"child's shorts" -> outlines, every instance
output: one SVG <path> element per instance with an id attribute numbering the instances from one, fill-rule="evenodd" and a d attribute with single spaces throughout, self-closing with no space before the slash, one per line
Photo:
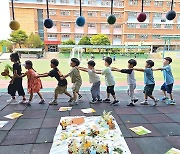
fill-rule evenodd
<path id="1" fill-rule="evenodd" d="M 165 83 L 161 86 L 161 90 L 166 91 L 167 91 L 167 93 L 171 94 L 172 92 L 173 87 L 173 83 L 168 85 L 165 84 Z"/>
<path id="2" fill-rule="evenodd" d="M 111 86 L 107 86 L 107 93 L 110 93 L 111 95 L 115 95 L 114 86 L 115 85 Z"/>
<path id="3" fill-rule="evenodd" d="M 60 86 L 58 85 L 55 89 L 55 94 L 63 94 L 63 93 L 67 92 L 67 86 Z"/>
<path id="4" fill-rule="evenodd" d="M 77 93 L 77 91 L 78 93 L 82 84 L 80 83 L 73 83 L 72 90 L 72 91 Z"/>
<path id="5" fill-rule="evenodd" d="M 155 85 L 156 84 L 149 84 L 151 85 L 146 85 L 144 88 L 144 89 L 143 93 L 147 95 L 147 96 L 151 96 L 153 92 Z"/>

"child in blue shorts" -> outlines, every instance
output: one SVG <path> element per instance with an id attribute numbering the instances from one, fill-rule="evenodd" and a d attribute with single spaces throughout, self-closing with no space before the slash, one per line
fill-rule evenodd
<path id="1" fill-rule="evenodd" d="M 172 72 L 170 64 L 172 61 L 173 60 L 169 57 L 165 57 L 164 60 L 163 64 L 163 68 L 160 68 L 156 70 L 161 70 L 163 72 L 164 82 L 162 86 L 161 87 L 162 93 L 163 91 L 164 96 L 161 100 L 161 101 L 165 101 L 168 104 L 174 105 L 175 104 L 175 100 L 173 98 L 172 91 L 174 82 L 174 78 Z M 167 97 L 166 92 L 169 94 L 170 98 L 170 99 Z"/>

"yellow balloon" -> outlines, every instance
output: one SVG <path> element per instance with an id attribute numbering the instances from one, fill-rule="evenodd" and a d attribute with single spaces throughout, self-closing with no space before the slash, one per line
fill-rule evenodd
<path id="1" fill-rule="evenodd" d="M 9 27 L 13 30 L 18 30 L 20 27 L 20 25 L 18 21 L 14 20 L 10 22 Z"/>

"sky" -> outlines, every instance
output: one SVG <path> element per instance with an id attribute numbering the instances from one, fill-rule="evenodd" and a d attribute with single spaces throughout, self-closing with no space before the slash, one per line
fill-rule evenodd
<path id="1" fill-rule="evenodd" d="M 9 4 L 9 0 L 0 0 L 0 40 L 5 40 L 9 38 L 9 34 L 11 33 L 11 29 L 9 27 L 10 17 Z"/>

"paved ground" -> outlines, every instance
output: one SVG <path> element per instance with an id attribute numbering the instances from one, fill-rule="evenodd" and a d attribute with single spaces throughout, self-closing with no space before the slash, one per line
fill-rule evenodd
<path id="1" fill-rule="evenodd" d="M 33 101 L 31 107 L 26 107 L 23 105 L 17 105 L 7 104 L 6 101 L 10 97 L 5 93 L 0 93 L 0 120 L 8 120 L 2 116 L 4 116 L 15 111 L 22 112 L 23 116 L 16 120 L 11 120 L 7 125 L 0 129 L 0 154 L 48 154 L 53 140 L 54 135 L 60 119 L 60 117 L 66 116 L 83 115 L 80 109 L 90 107 L 94 108 L 97 112 L 92 115 L 101 115 L 104 110 L 112 111 L 113 115 L 116 119 L 119 125 L 132 154 L 163 154 L 167 151 L 172 147 L 180 149 L 180 101 L 179 99 L 180 91 L 175 91 L 174 94 L 177 104 L 178 105 L 172 106 L 168 106 L 164 103 L 160 102 L 157 107 L 145 106 L 141 106 L 138 104 L 134 107 L 127 107 L 128 98 L 125 92 L 117 92 L 118 99 L 121 100 L 120 106 L 113 107 L 106 103 L 96 104 L 92 105 L 88 103 L 91 98 L 90 92 L 86 92 L 82 92 L 83 96 L 82 100 L 78 106 L 74 106 L 70 112 L 58 112 L 59 106 L 68 106 L 67 102 L 68 98 L 62 95 L 58 106 L 49 106 L 48 104 L 42 105 L 37 104 L 38 102 L 38 97 L 36 96 Z M 128 128 L 141 125 L 147 128 L 153 132 L 148 135 L 142 136 L 138 136 L 128 129 Z M 43 93 L 47 103 L 52 99 L 53 93 Z M 137 94 L 141 102 L 143 99 L 142 91 L 138 91 Z M 156 97 L 161 97 L 161 91 L 155 91 L 154 93 Z M 102 92 L 102 97 L 105 98 L 105 92 Z"/>

